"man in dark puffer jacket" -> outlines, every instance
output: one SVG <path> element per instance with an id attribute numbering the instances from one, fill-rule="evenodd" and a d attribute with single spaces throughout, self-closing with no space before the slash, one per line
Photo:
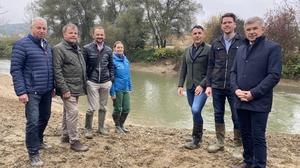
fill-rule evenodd
<path id="1" fill-rule="evenodd" d="M 45 19 L 41 18 L 33 18 L 31 26 L 31 34 L 17 41 L 14 45 L 12 50 L 11 73 L 13 79 L 14 87 L 17 96 L 19 97 L 19 101 L 25 104 L 25 110 L 27 122 L 26 123 L 26 144 L 30 160 L 30 164 L 33 166 L 41 166 L 43 163 L 39 156 L 39 150 L 49 148 L 51 147 L 43 142 L 43 133 L 50 117 L 51 109 L 51 97 L 54 86 L 54 82 L 52 60 L 52 48 L 45 39 L 47 32 L 47 23 Z"/>
<path id="2" fill-rule="evenodd" d="M 85 58 L 86 62 L 87 76 L 87 89 L 88 105 L 88 109 L 86 114 L 85 131 L 85 138 L 92 138 L 93 134 L 92 133 L 92 125 L 94 110 L 95 112 L 97 104 L 99 101 L 98 120 L 98 132 L 105 135 L 108 131 L 104 128 L 104 124 L 107 108 L 108 93 L 111 87 L 114 74 L 114 70 L 112 58 L 112 52 L 111 48 L 105 45 L 104 42 L 105 37 L 105 33 L 103 28 L 99 26 L 95 26 L 92 30 L 91 34 L 94 40 L 93 42 L 84 46 L 83 54 Z"/>

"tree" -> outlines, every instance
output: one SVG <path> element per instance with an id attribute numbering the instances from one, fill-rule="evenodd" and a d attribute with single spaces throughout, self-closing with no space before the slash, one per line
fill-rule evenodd
<path id="1" fill-rule="evenodd" d="M 146 14 L 147 22 L 148 22 L 157 45 L 160 49 L 166 47 L 166 41 L 167 37 L 174 33 L 175 34 L 180 35 L 184 32 L 190 29 L 194 14 L 197 10 L 201 10 L 202 6 L 198 3 L 194 2 L 191 0 L 145 0 L 144 2 Z"/>
<path id="2" fill-rule="evenodd" d="M 300 43 L 300 33 L 296 18 L 296 13 L 295 11 L 289 4 L 285 3 L 284 6 L 280 6 L 274 9 L 267 12 L 266 17 L 266 34 L 268 38 L 279 43 L 280 43 L 283 48 L 285 53 L 287 53 L 295 50 L 295 47 L 298 47 Z"/>
<path id="3" fill-rule="evenodd" d="M 213 16 L 204 24 L 206 28 L 206 41 L 210 43 L 215 39 L 220 37 L 222 35 L 221 24 L 221 15 L 217 15 L 219 16 Z M 237 32 L 241 35 L 244 36 L 244 30 L 243 28 L 244 24 L 244 20 L 243 20 L 238 17 L 236 19 L 236 24 L 237 26 L 235 30 Z"/>
<path id="4" fill-rule="evenodd" d="M 103 1 L 101 0 L 66 0 L 62 1 L 58 0 L 41 0 L 33 3 L 33 10 L 37 11 L 38 15 L 45 18 L 48 22 L 48 24 L 52 37 L 57 40 L 61 35 L 61 30 L 63 26 L 70 22 L 71 22 L 77 25 L 80 31 L 80 35 L 81 43 L 84 44 L 90 41 L 91 39 L 89 32 L 92 27 L 94 26 L 94 22 L 98 16 L 102 13 L 102 9 Z"/>

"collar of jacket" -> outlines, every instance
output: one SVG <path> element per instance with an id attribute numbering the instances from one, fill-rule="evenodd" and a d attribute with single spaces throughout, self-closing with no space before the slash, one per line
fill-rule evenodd
<path id="1" fill-rule="evenodd" d="M 205 42 L 202 42 L 199 46 L 195 46 L 195 44 L 194 42 L 191 46 L 192 49 L 194 47 L 199 49 L 200 47 L 204 47 L 205 46 Z"/>
<path id="2" fill-rule="evenodd" d="M 93 43 L 94 48 L 98 50 L 98 47 L 96 42 L 95 41 L 91 42 Z M 103 42 L 102 44 L 103 46 L 100 52 L 105 48 L 105 43 Z"/>
<path id="3" fill-rule="evenodd" d="M 62 41 L 63 45 L 67 48 L 66 49 L 70 50 L 74 50 L 72 46 L 71 47 L 70 43 L 63 39 Z M 81 51 L 80 46 L 79 48 L 78 44 L 75 43 L 75 44 L 77 47 L 77 51 Z"/>
<path id="4" fill-rule="evenodd" d="M 241 40 L 242 38 L 242 36 L 238 33 L 236 33 L 234 37 L 232 39 L 232 43 L 233 43 L 237 40 Z M 222 43 L 223 44 L 224 43 L 223 36 L 225 35 L 221 34 L 223 35 L 219 36 L 218 41 Z"/>
<path id="5" fill-rule="evenodd" d="M 252 48 L 256 46 L 262 41 L 264 41 L 266 37 L 263 35 L 257 38 L 256 39 L 252 45 L 253 45 Z M 245 39 L 245 42 L 248 47 L 250 45 L 250 41 L 247 39 Z"/>
<path id="6" fill-rule="evenodd" d="M 116 58 L 120 60 L 125 60 L 126 56 L 124 54 L 120 55 L 122 54 L 118 54 L 114 52 L 113 54 L 115 57 Z"/>
<path id="7" fill-rule="evenodd" d="M 27 34 L 29 35 L 27 37 L 33 41 L 35 43 L 40 46 L 41 46 L 41 41 L 42 39 L 36 37 L 31 34 Z M 44 40 L 47 46 L 48 43 L 46 39 L 44 39 Z"/>

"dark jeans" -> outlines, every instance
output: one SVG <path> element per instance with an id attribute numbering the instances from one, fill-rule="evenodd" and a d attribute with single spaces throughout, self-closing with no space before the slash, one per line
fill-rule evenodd
<path id="1" fill-rule="evenodd" d="M 204 89 L 201 94 L 196 96 L 195 95 L 195 87 L 191 88 L 193 89 L 188 89 L 186 90 L 188 102 L 191 108 L 191 109 L 193 116 L 193 120 L 195 124 L 203 124 L 203 119 L 201 113 L 204 106 L 206 102 L 207 98 L 206 94 Z"/>
<path id="2" fill-rule="evenodd" d="M 231 112 L 231 117 L 233 122 L 234 128 L 235 129 L 239 129 L 239 124 L 236 112 L 235 105 L 235 98 L 234 94 L 231 90 L 227 89 L 213 89 L 212 91 L 214 112 L 215 122 L 216 123 L 220 124 L 224 124 L 225 105 L 226 97 L 230 106 Z"/>
<path id="3" fill-rule="evenodd" d="M 244 151 L 243 155 L 244 159 L 244 162 L 248 164 L 249 165 L 254 165 L 254 168 L 265 168 L 266 166 L 267 151 L 265 134 L 268 117 L 269 113 L 267 112 L 260 112 L 245 110 L 237 109 L 238 118 L 240 123 L 240 127 Z"/>
<path id="4" fill-rule="evenodd" d="M 44 94 L 28 94 L 29 101 L 27 103 L 25 107 L 25 112 L 27 121 L 26 126 L 26 144 L 29 155 L 35 155 L 39 153 L 40 144 L 43 142 L 43 134 L 49 120 L 51 112 L 51 92 L 48 92 Z"/>

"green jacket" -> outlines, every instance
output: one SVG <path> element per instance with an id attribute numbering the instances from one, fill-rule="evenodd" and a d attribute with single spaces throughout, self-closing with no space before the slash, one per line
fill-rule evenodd
<path id="1" fill-rule="evenodd" d="M 73 96 L 77 96 L 84 95 L 86 92 L 86 67 L 85 62 L 83 56 L 79 47 L 77 45 L 77 49 L 74 49 L 69 43 L 64 40 L 63 40 L 53 48 L 53 58 L 54 72 L 56 87 L 56 91 L 57 95 L 61 96 L 64 93 L 70 91 L 71 95 Z"/>
<path id="2" fill-rule="evenodd" d="M 179 80 L 178 87 L 183 87 L 185 80 L 186 82 L 186 87 L 187 89 L 191 89 L 194 83 L 195 86 L 201 85 L 201 87 L 205 88 L 206 86 L 206 75 L 208 62 L 208 58 L 210 50 L 210 45 L 203 43 L 197 51 L 196 54 L 196 58 L 192 60 L 192 50 L 193 46 L 192 45 L 187 48 L 183 54 L 182 59 L 180 75 Z"/>

